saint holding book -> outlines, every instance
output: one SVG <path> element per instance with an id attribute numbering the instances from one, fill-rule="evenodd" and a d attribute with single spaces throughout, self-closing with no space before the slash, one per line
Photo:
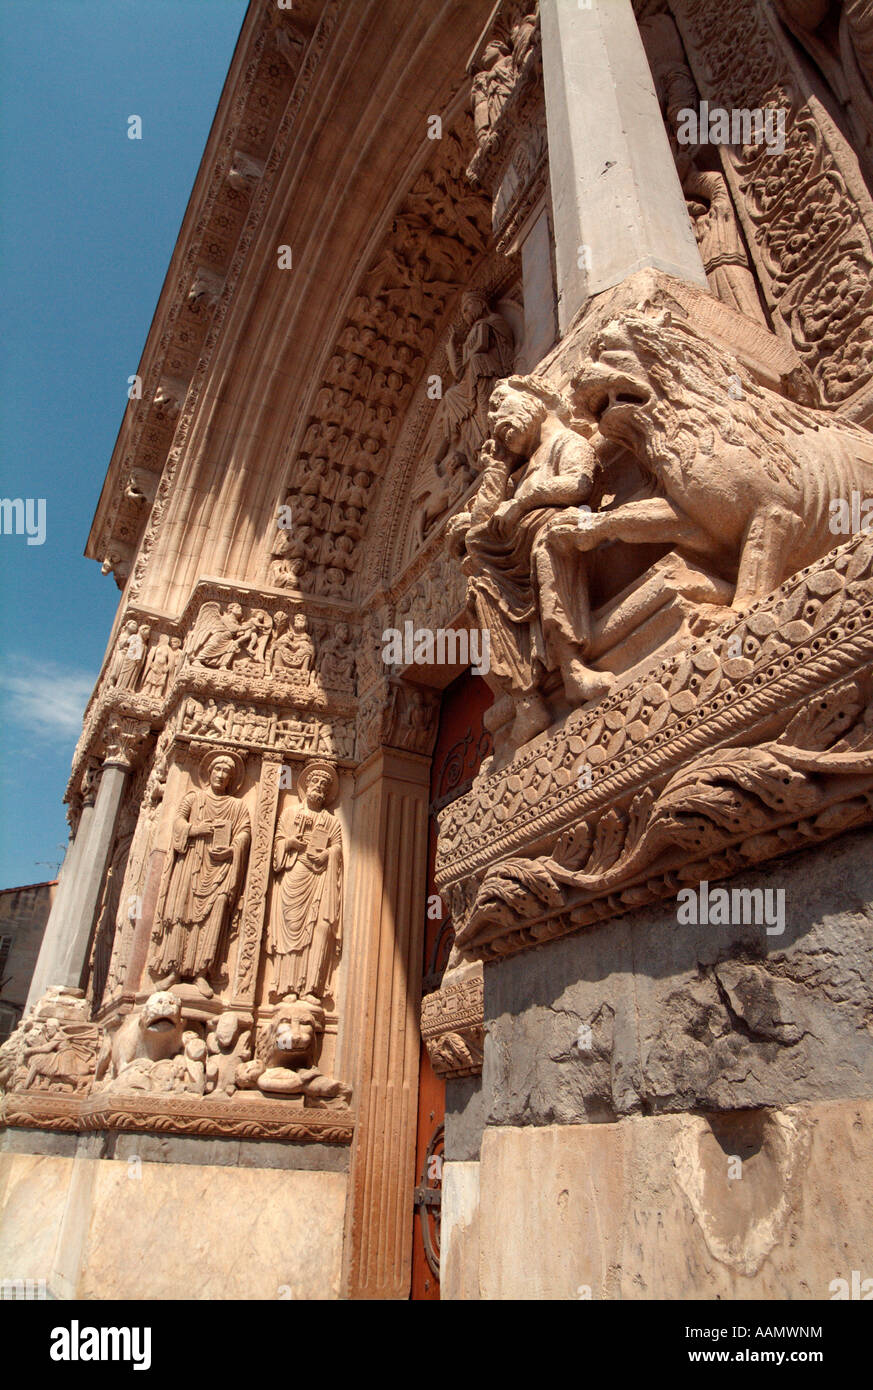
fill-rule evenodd
<path id="1" fill-rule="evenodd" d="M 208 755 L 203 770 L 209 787 L 186 794 L 173 821 L 172 843 L 159 892 L 154 934 L 158 947 L 150 970 L 155 977 L 162 976 L 160 987 L 167 988 L 178 979 L 192 979 L 207 998 L 213 992 L 208 979 L 217 962 L 223 937 L 242 887 L 251 835 L 249 812 L 241 798 L 230 794 L 232 784 L 242 780 L 243 766 L 237 755 L 223 753 Z"/>
<path id="2" fill-rule="evenodd" d="M 273 867 L 278 879 L 274 887 L 269 938 L 274 971 L 273 990 L 276 1000 L 300 998 L 319 1003 L 324 993 L 335 945 L 339 948 L 341 931 L 343 856 L 340 822 L 326 807 L 338 795 L 338 778 L 331 764 L 315 760 L 304 767 L 298 780 L 298 804 L 286 807 L 281 814 L 274 843 Z"/>

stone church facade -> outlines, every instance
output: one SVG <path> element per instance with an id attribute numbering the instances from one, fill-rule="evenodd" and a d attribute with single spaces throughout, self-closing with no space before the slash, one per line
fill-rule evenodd
<path id="1" fill-rule="evenodd" d="M 873 831 L 873 333 L 873 6 L 869 0 L 539 0 L 300 0 L 291 8 L 251 1 L 109 467 L 86 550 L 122 591 L 105 662 L 87 709 L 67 792 L 71 837 L 24 1020 L 0 1052 L 3 1116 L 1 1276 L 43 1278 L 60 1297 L 825 1298 L 868 1259 L 873 1225 Z"/>

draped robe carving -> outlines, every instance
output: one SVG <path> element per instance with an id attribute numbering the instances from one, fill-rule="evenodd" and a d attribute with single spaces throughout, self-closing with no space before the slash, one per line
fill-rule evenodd
<path id="1" fill-rule="evenodd" d="M 189 792 L 182 800 L 173 825 L 172 852 L 165 869 L 158 902 L 155 935 L 159 943 L 153 969 L 156 976 L 174 972 L 184 978 L 207 978 L 217 960 L 223 932 L 232 914 L 242 884 L 251 836 L 249 813 L 241 799 L 225 792 L 234 767 L 230 760 L 219 756 L 211 764 L 209 789 Z"/>
<path id="2" fill-rule="evenodd" d="M 343 854 L 341 829 L 337 817 L 325 808 L 326 795 L 337 786 L 335 774 L 327 765 L 316 765 L 302 771 L 298 788 L 301 800 L 282 811 L 274 843 L 273 868 L 279 878 L 274 889 L 270 926 L 270 947 L 274 968 L 274 989 L 277 999 L 293 996 L 322 1000 L 332 957 L 334 942 L 339 940 L 342 909 Z"/>

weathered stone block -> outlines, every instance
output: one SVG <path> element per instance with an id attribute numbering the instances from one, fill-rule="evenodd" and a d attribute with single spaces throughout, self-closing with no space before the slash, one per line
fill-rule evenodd
<path id="1" fill-rule="evenodd" d="M 766 926 L 677 923 L 675 904 L 646 909 L 528 954 L 485 966 L 486 1064 L 483 1074 L 490 1124 L 543 1124 L 606 1120 L 637 1112 L 741 1108 L 870 1095 L 873 1085 L 873 833 L 863 831 L 727 883 L 785 893 L 785 933 L 768 935 Z"/>

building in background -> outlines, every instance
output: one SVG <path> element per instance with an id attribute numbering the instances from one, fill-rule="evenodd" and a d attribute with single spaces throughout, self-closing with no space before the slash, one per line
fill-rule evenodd
<path id="1" fill-rule="evenodd" d="M 293 1298 L 823 1298 L 846 1269 L 863 1269 L 872 1241 L 873 925 L 873 539 L 864 525 L 873 491 L 872 18 L 869 3 L 513 0 L 301 0 L 290 10 L 252 0 L 197 178 L 98 504 L 86 552 L 118 582 L 121 604 L 75 752 L 68 797 L 73 832 L 22 1025 L 2 1050 L 7 1217 L 16 1231 L 34 1164 L 53 1171 L 32 1271 L 58 1296 Z M 149 1183 L 127 1182 L 124 1161 L 135 1153 L 149 1165 Z M 171 1201 L 179 1215 L 172 1235 L 155 1217 Z M 166 1259 L 168 1239 L 199 1257 Z M 115 1136 L 99 1159 L 91 1136 Z"/>
<path id="2" fill-rule="evenodd" d="M 55 881 L 0 890 L 0 1044 L 5 1041 L 21 1020 L 57 886 Z"/>

